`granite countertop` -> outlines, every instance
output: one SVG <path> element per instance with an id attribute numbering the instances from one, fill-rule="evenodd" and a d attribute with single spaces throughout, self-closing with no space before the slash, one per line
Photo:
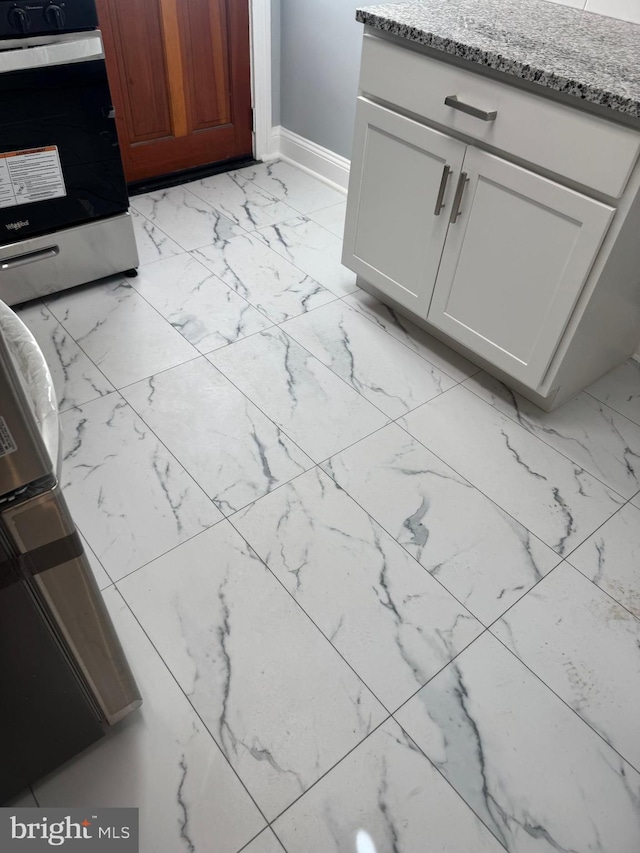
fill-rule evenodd
<path id="1" fill-rule="evenodd" d="M 413 3 L 369 6 L 357 10 L 356 20 L 371 27 L 458 57 L 636 118 L 640 118 L 640 25 L 602 16 L 543 0 L 421 0 Z"/>

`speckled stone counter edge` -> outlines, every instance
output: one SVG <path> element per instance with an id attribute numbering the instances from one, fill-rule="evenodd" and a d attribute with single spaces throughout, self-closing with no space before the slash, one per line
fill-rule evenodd
<path id="1" fill-rule="evenodd" d="M 356 13 L 356 20 L 368 26 L 477 64 L 489 67 L 496 70 L 610 109 L 621 113 L 640 118 L 640 102 L 630 98 L 624 98 L 608 91 L 548 72 L 495 53 L 453 40 L 444 38 L 418 28 L 410 26 L 359 8 Z"/>

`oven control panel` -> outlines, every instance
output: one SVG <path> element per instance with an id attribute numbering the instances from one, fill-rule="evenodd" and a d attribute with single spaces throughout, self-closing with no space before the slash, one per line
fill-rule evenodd
<path id="1" fill-rule="evenodd" d="M 94 0 L 0 0 L 0 39 L 16 38 L 65 32 L 73 32 L 95 29 L 98 25 Z"/>

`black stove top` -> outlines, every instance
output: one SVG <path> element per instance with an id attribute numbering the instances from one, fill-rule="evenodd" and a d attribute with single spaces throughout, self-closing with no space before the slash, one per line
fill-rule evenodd
<path id="1" fill-rule="evenodd" d="M 96 9 L 94 0 L 0 0 L 0 39 L 25 37 L 42 35 L 83 31 L 95 29 L 98 25 Z"/>

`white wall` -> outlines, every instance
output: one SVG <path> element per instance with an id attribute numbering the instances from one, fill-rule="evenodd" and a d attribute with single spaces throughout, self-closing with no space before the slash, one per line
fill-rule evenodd
<path id="1" fill-rule="evenodd" d="M 582 9 L 595 13 L 630 21 L 636 23 L 640 23 L 640 0 L 550 0 L 550 2 L 554 2 Z"/>
<path id="2" fill-rule="evenodd" d="M 355 9 L 364 3 L 355 0 L 280 0 L 281 6 L 281 122 L 283 127 L 342 156 L 350 157 L 363 27 L 355 21 Z"/>
<path id="3" fill-rule="evenodd" d="M 271 71 L 272 87 L 272 124 L 275 128 L 281 124 L 281 13 L 281 0 L 271 0 L 271 59 L 272 67 Z"/>
<path id="4" fill-rule="evenodd" d="M 273 37 L 279 41 L 277 57 L 274 61 L 274 125 L 279 125 L 343 157 L 350 157 L 363 26 L 355 22 L 355 11 L 358 6 L 371 4 L 372 0 L 272 0 L 272 13 L 275 29 L 279 19 L 280 29 Z M 640 0 L 550 0 L 555 2 L 618 18 L 640 23 Z"/>

